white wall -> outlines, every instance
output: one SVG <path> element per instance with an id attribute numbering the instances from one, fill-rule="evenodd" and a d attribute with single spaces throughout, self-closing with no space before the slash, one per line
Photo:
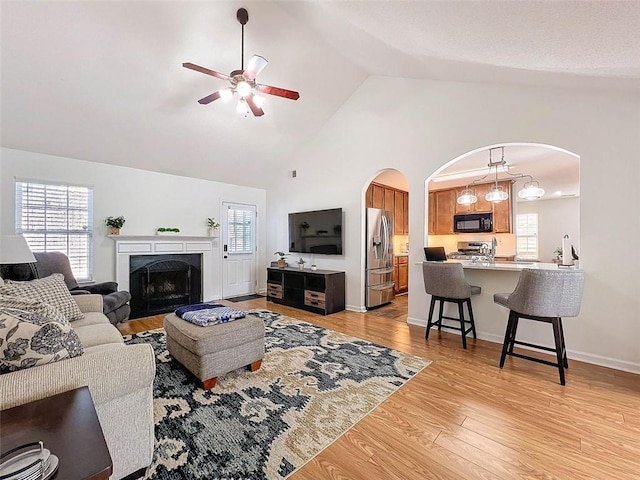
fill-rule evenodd
<path id="1" fill-rule="evenodd" d="M 580 240 L 581 267 L 588 273 L 580 319 L 566 324 L 567 342 L 571 350 L 594 362 L 640 371 L 640 335 L 628 334 L 638 330 L 640 306 L 639 282 L 635 281 L 640 265 L 637 255 L 621 261 L 612 260 L 611 252 L 622 240 L 633 241 L 640 236 L 639 194 L 637 186 L 640 181 L 640 101 L 637 93 L 489 84 L 475 84 L 381 77 L 370 77 L 329 121 L 315 139 L 292 159 L 288 169 L 299 171 L 296 180 L 288 180 L 283 170 L 281 182 L 268 191 L 269 223 L 268 252 L 284 248 L 287 240 L 286 212 L 307 209 L 342 207 L 345 211 L 345 256 L 338 258 L 316 259 L 319 267 L 347 271 L 347 306 L 358 311 L 364 304 L 363 196 L 366 186 L 383 168 L 396 168 L 409 178 L 410 218 L 410 254 L 409 315 L 411 322 L 426 322 L 428 299 L 423 289 L 421 270 L 416 263 L 422 260 L 425 238 L 425 180 L 444 164 L 469 151 L 510 142 L 538 143 L 560 147 L 581 157 Z M 504 334 L 506 312 L 488 308 L 475 315 L 486 338 L 501 338 Z M 482 321 L 490 316 L 505 319 L 496 325 Z M 483 290 L 483 296 L 495 293 Z"/>
<path id="2" fill-rule="evenodd" d="M 549 262 L 556 257 L 554 253 L 557 248 L 561 247 L 563 235 L 568 234 L 579 256 L 580 254 L 580 201 L 578 197 L 573 197 L 525 202 L 517 202 L 517 208 L 516 213 L 538 213 L 538 239 L 539 259 L 544 262 Z"/>
<path id="3" fill-rule="evenodd" d="M 266 229 L 266 194 L 264 190 L 104 164 L 3 148 L 1 152 L 0 177 L 1 204 L 0 209 L 0 233 L 7 235 L 15 233 L 15 178 L 57 182 L 92 186 L 94 194 L 94 280 L 99 281 L 115 280 L 115 242 L 107 237 L 107 229 L 103 222 L 106 217 L 123 215 L 127 220 L 120 234 L 127 235 L 153 235 L 159 226 L 179 227 L 183 235 L 207 235 L 206 218 L 211 217 L 221 220 L 221 202 L 226 201 L 256 205 L 258 210 L 258 289 L 266 289 L 266 261 L 266 237 L 264 233 Z M 219 280 L 215 298 L 204 300 L 212 300 L 220 297 L 221 291 L 219 287 L 222 280 L 220 242 L 212 269 Z"/>

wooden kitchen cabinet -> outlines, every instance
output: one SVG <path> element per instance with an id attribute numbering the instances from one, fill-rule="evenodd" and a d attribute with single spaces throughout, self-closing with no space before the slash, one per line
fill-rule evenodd
<path id="1" fill-rule="evenodd" d="M 397 190 L 393 191 L 394 197 L 394 234 L 405 234 L 404 224 L 405 210 L 404 205 L 403 192 Z"/>
<path id="2" fill-rule="evenodd" d="M 436 215 L 436 208 L 435 193 L 429 191 L 428 198 L 428 235 L 435 235 L 435 229 L 436 221 L 435 223 Z"/>
<path id="3" fill-rule="evenodd" d="M 366 193 L 366 207 L 371 208 L 380 208 L 392 212 L 394 216 L 394 234 L 399 235 L 408 235 L 409 231 L 408 226 L 408 192 L 375 183 L 371 183 Z"/>
<path id="4" fill-rule="evenodd" d="M 371 199 L 372 197 L 372 202 L 371 207 L 374 208 L 385 209 L 385 189 L 381 185 L 373 184 L 370 187 L 372 191 Z"/>
<path id="5" fill-rule="evenodd" d="M 394 221 L 395 223 L 395 201 L 394 203 L 395 194 L 394 196 L 395 191 L 390 188 L 385 187 L 384 190 L 384 195 L 385 201 L 384 206 L 384 210 L 391 211 L 394 215 Z"/>
<path id="6" fill-rule="evenodd" d="M 513 199 L 512 182 L 508 181 L 498 183 L 509 193 L 509 198 L 505 201 L 493 204 L 493 233 L 512 233 L 512 205 Z"/>
<path id="7" fill-rule="evenodd" d="M 455 189 L 434 191 L 435 207 L 435 217 L 434 234 L 453 234 L 453 218 L 455 211 L 456 200 Z"/>
<path id="8" fill-rule="evenodd" d="M 473 191 L 477 198 L 477 202 L 475 204 L 467 205 L 461 205 L 457 204 L 457 199 L 462 193 L 464 187 L 456 188 L 456 214 L 475 213 L 481 213 L 492 212 L 493 207 L 491 202 L 488 202 L 485 198 L 485 196 L 488 192 L 492 184 L 478 184 L 469 188 Z"/>
<path id="9" fill-rule="evenodd" d="M 394 270 L 393 274 L 394 288 L 394 294 L 400 294 L 408 292 L 408 256 L 394 256 Z"/>
<path id="10" fill-rule="evenodd" d="M 403 234 L 409 235 L 409 205 L 408 192 L 402 192 L 403 200 Z"/>
<path id="11" fill-rule="evenodd" d="M 509 200 L 497 203 L 487 202 L 484 197 L 494 183 L 479 184 L 472 188 L 479 201 L 474 204 L 467 206 L 457 204 L 457 199 L 464 189 L 464 187 L 440 190 L 429 192 L 429 234 L 453 234 L 453 216 L 456 214 L 493 212 L 493 233 L 512 233 L 512 182 L 508 180 L 497 182 L 509 193 Z"/>

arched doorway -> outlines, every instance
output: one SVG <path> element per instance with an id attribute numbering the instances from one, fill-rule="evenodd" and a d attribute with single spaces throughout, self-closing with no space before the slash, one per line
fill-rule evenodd
<path id="1" fill-rule="evenodd" d="M 524 260 L 546 262 L 558 261 L 558 250 L 564 235 L 569 235 L 574 246 L 579 252 L 580 234 L 580 207 L 579 156 L 557 147 L 542 144 L 524 143 L 509 143 L 483 147 L 462 155 L 447 163 L 425 181 L 428 201 L 426 243 L 430 246 L 443 246 L 449 257 L 465 258 L 465 255 L 473 255 L 473 246 L 496 237 L 498 244 L 494 253 L 502 261 Z M 459 215 L 491 213 L 492 225 L 491 232 L 463 232 L 453 221 Z M 494 203 L 485 200 L 485 194 L 496 183 L 508 191 L 508 198 L 501 202 Z M 533 199 L 524 199 L 519 192 L 532 181 L 544 189 L 544 196 Z M 476 200 L 472 205 L 459 202 L 467 187 Z"/>
<path id="2" fill-rule="evenodd" d="M 406 320 L 408 305 L 408 281 L 409 207 L 409 184 L 407 178 L 396 169 L 385 169 L 377 174 L 366 188 L 364 201 L 365 217 L 365 308 L 373 314 Z"/>

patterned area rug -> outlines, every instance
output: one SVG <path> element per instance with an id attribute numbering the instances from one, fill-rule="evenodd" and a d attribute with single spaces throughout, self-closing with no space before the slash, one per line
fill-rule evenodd
<path id="1" fill-rule="evenodd" d="M 150 342 L 156 353 L 157 371 L 154 387 L 154 409 L 156 442 L 154 458 L 145 478 L 154 480 L 201 479 L 213 480 L 284 479 L 339 437 L 416 374 L 431 362 L 426 360 L 269 311 L 255 310 L 249 313 L 264 319 L 266 330 L 266 354 L 260 369 L 253 373 L 240 369 L 219 378 L 215 389 L 203 391 L 197 379 L 170 357 L 166 349 L 165 335 L 162 329 L 124 337 L 127 343 Z"/>

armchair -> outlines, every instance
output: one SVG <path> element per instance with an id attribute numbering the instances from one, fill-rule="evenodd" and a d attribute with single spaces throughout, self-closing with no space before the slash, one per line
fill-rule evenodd
<path id="1" fill-rule="evenodd" d="M 37 261 L 34 265 L 36 270 L 37 278 L 43 278 L 55 273 L 61 273 L 64 277 L 65 282 L 70 291 L 73 295 L 84 294 L 100 294 L 103 298 L 103 313 L 108 317 L 109 321 L 113 324 L 128 320 L 131 310 L 129 303 L 131 296 L 129 292 L 117 290 L 118 286 L 117 282 L 105 282 L 88 285 L 79 285 L 72 272 L 68 257 L 63 252 L 45 252 L 33 253 Z M 34 276 L 31 270 L 21 269 L 18 280 L 32 280 Z M 17 273 L 16 269 L 13 270 Z"/>

